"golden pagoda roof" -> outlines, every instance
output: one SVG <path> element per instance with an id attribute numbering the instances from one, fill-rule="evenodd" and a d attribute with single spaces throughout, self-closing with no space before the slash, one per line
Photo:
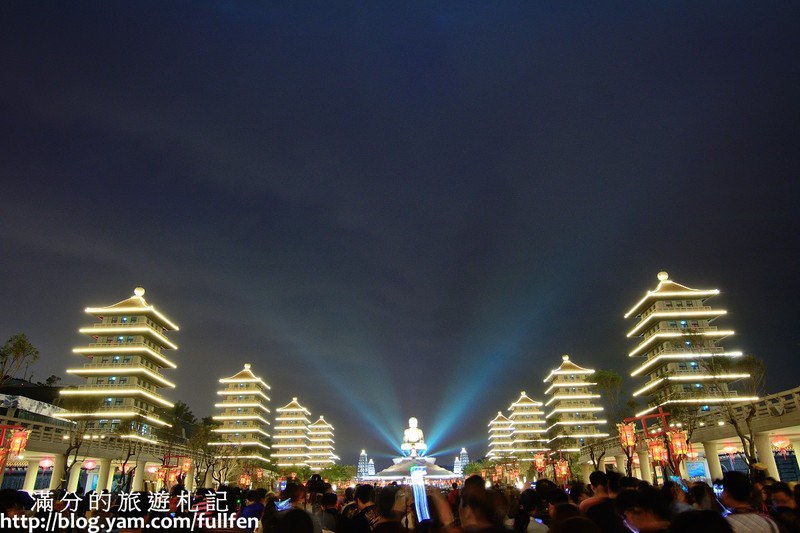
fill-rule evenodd
<path id="1" fill-rule="evenodd" d="M 690 288 L 670 280 L 667 272 L 662 271 L 658 273 L 659 283 L 655 290 L 647 292 L 644 297 L 631 308 L 624 316 L 624 319 L 636 314 L 641 310 L 642 306 L 650 300 L 661 299 L 699 298 L 704 299 L 719 294 L 719 289 L 706 290 Z"/>
<path id="2" fill-rule="evenodd" d="M 310 416 L 310 412 L 306 408 L 299 404 L 296 396 L 289 403 L 282 407 L 275 409 L 279 412 L 294 411 L 301 411 Z"/>
<path id="3" fill-rule="evenodd" d="M 551 371 L 549 375 L 542 381 L 546 383 L 551 381 L 556 375 L 575 374 L 591 374 L 595 372 L 595 370 L 581 367 L 570 360 L 569 355 L 562 355 L 562 364 L 557 368 Z"/>
<path id="4" fill-rule="evenodd" d="M 179 327 L 164 315 L 158 311 L 144 299 L 145 289 L 141 287 L 135 287 L 133 296 L 109 306 L 103 307 L 87 307 L 84 312 L 97 316 L 111 315 L 138 314 L 145 314 L 161 324 L 165 329 L 177 331 Z"/>
<path id="5" fill-rule="evenodd" d="M 223 378 L 218 381 L 221 383 L 243 383 L 254 382 L 259 383 L 268 389 L 272 388 L 252 372 L 250 363 L 246 363 L 239 372 L 227 378 Z"/>

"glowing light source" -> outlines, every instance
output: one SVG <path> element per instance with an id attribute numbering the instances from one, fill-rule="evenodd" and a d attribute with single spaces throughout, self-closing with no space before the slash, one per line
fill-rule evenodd
<path id="1" fill-rule="evenodd" d="M 93 470 L 97 465 L 96 461 L 89 459 L 87 459 L 83 464 L 83 468 L 89 471 Z"/>
<path id="2" fill-rule="evenodd" d="M 635 448 L 637 443 L 637 437 L 634 423 L 621 423 L 617 424 L 620 440 L 620 444 L 622 448 Z"/>
<path id="3" fill-rule="evenodd" d="M 647 441 L 647 446 L 650 453 L 651 458 L 652 462 L 657 463 L 665 463 L 667 459 L 667 452 L 663 442 L 660 438 L 648 438 Z"/>
<path id="4" fill-rule="evenodd" d="M 53 466 L 54 464 L 54 460 L 50 458 L 44 458 L 39 462 L 39 466 L 44 469 L 45 468 L 49 468 Z"/>

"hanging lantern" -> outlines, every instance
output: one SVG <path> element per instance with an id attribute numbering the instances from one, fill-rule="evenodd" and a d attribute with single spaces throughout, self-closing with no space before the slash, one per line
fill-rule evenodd
<path id="1" fill-rule="evenodd" d="M 655 463 L 663 463 L 667 461 L 667 456 L 666 449 L 662 440 L 658 438 L 651 438 L 647 440 L 647 444 L 651 459 Z"/>
<path id="2" fill-rule="evenodd" d="M 688 451 L 687 436 L 685 431 L 673 430 L 668 431 L 668 437 L 670 449 L 673 456 L 679 459 L 682 457 L 687 455 Z"/>
<path id="3" fill-rule="evenodd" d="M 260 468 L 256 470 L 256 478 L 258 481 L 262 481 L 264 472 L 263 473 L 263 469 L 260 469 Z"/>
<path id="4" fill-rule="evenodd" d="M 93 470 L 96 466 L 97 465 L 96 461 L 89 459 L 83 462 L 83 468 L 89 471 Z"/>
<path id="5" fill-rule="evenodd" d="M 9 453 L 13 456 L 17 456 L 22 454 L 24 450 L 27 443 L 30 432 L 26 430 L 17 430 L 14 431 L 10 440 L 9 449 Z"/>
<path id="6" fill-rule="evenodd" d="M 181 471 L 185 473 L 189 471 L 191 468 L 191 461 L 189 458 L 185 458 L 182 462 L 181 469 Z"/>
<path id="7" fill-rule="evenodd" d="M 44 458 L 46 459 L 42 459 L 39 463 L 39 466 L 44 469 L 44 468 L 48 468 L 53 467 L 54 463 L 53 459 L 48 458 Z"/>
<path id="8" fill-rule="evenodd" d="M 168 481 L 170 485 L 176 484 L 177 482 L 177 478 L 178 474 L 177 471 L 171 470 L 168 477 Z"/>
<path id="9" fill-rule="evenodd" d="M 637 443 L 637 437 L 634 423 L 623 423 L 617 424 L 620 440 L 620 444 L 623 449 L 628 448 L 635 448 Z"/>
<path id="10" fill-rule="evenodd" d="M 547 465 L 547 461 L 544 453 L 536 453 L 534 456 L 534 465 L 536 470 L 540 473 L 544 471 Z"/>
<path id="11" fill-rule="evenodd" d="M 251 483 L 251 477 L 248 473 L 243 473 L 239 478 L 239 485 L 242 487 L 249 487 Z"/>
<path id="12" fill-rule="evenodd" d="M 777 436 L 772 441 L 772 446 L 778 449 L 785 460 L 787 456 L 787 449 L 792 443 L 785 437 Z"/>
<path id="13" fill-rule="evenodd" d="M 570 473 L 569 462 L 565 459 L 561 459 L 556 462 L 555 466 L 555 470 L 556 478 L 561 481 L 565 481 L 570 478 Z"/>
<path id="14" fill-rule="evenodd" d="M 160 468 L 157 473 L 157 477 L 158 479 L 163 481 L 165 478 L 167 473 L 166 469 Z"/>

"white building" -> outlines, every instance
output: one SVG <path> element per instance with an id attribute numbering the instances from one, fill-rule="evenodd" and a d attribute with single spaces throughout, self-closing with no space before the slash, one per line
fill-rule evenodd
<path id="1" fill-rule="evenodd" d="M 720 293 L 718 289 L 693 289 L 670 280 L 667 272 L 659 272 L 658 277 L 659 282 L 654 290 L 650 291 L 625 314 L 625 318 L 635 318 L 639 321 L 626 336 L 638 339 L 638 345 L 627 355 L 641 359 L 641 365 L 630 375 L 647 378 L 645 384 L 633 393 L 635 397 L 648 399 L 648 407 L 636 415 L 649 413 L 661 406 L 689 404 L 705 411 L 725 402 L 739 402 L 747 400 L 728 389 L 728 384 L 739 379 L 748 378 L 749 374 L 720 371 L 719 359 L 740 357 L 743 352 L 726 350 L 717 343 L 734 334 L 733 330 L 718 327 L 711 323 L 728 312 L 706 305 L 707 300 Z"/>
<path id="2" fill-rule="evenodd" d="M 488 431 L 489 435 L 488 439 L 489 447 L 486 457 L 492 459 L 513 457 L 514 452 L 512 432 L 513 434 L 513 423 L 498 410 L 496 417 L 488 423 Z"/>
<path id="3" fill-rule="evenodd" d="M 543 381 L 550 384 L 544 395 L 550 396 L 545 405 L 549 437 L 548 445 L 551 450 L 565 452 L 578 452 L 588 438 L 607 437 L 608 433 L 601 431 L 606 422 L 602 417 L 603 408 L 594 404 L 601 395 L 593 393 L 591 387 L 597 384 L 591 381 L 591 377 L 595 370 L 581 367 L 571 361 L 568 355 L 563 355 L 561 365 L 552 371 Z"/>
<path id="4" fill-rule="evenodd" d="M 310 442 L 308 429 L 310 412 L 304 407 L 299 404 L 295 396 L 291 402 L 284 406 L 276 409 L 277 415 L 275 419 L 275 423 L 271 457 L 277 466 L 285 468 L 309 466 L 309 446 Z"/>
<path id="5" fill-rule="evenodd" d="M 69 412 L 59 415 L 73 420 L 81 418 L 87 419 L 87 430 L 98 433 L 113 433 L 123 437 L 151 442 L 156 440 L 155 428 L 171 426 L 158 412 L 175 406 L 159 392 L 164 388 L 175 388 L 175 384 L 167 379 L 162 372 L 165 368 L 175 369 L 176 365 L 164 354 L 165 350 L 177 350 L 177 346 L 166 337 L 166 332 L 179 330 L 178 326 L 144 299 L 145 289 L 138 286 L 131 297 L 107 307 L 88 307 L 84 311 L 99 321 L 78 331 L 91 337 L 94 341 L 84 346 L 73 349 L 73 353 L 86 357 L 90 360 L 81 367 L 68 369 L 67 373 L 86 378 L 85 384 L 60 391 L 63 396 L 97 399 L 98 407 L 90 412 Z"/>
<path id="6" fill-rule="evenodd" d="M 216 393 L 223 398 L 221 402 L 215 404 L 215 408 L 220 409 L 220 414 L 212 418 L 221 423 L 221 427 L 212 430 L 217 438 L 208 444 L 220 448 L 218 457 L 227 458 L 250 459 L 258 462 L 269 463 L 267 456 L 270 423 L 267 419 L 270 412 L 268 405 L 270 399 L 266 393 L 271 387 L 252 372 L 250 364 L 245 364 L 242 370 L 232 376 L 218 380 L 226 387 Z"/>
<path id="7" fill-rule="evenodd" d="M 547 447 L 545 435 L 546 431 L 542 402 L 531 400 L 523 390 L 518 398 L 509 408 L 510 414 L 508 418 L 512 424 L 513 456 L 522 461 L 533 461 L 533 457 L 536 452 L 546 451 Z"/>
<path id="8" fill-rule="evenodd" d="M 339 458 L 335 455 L 334 448 L 334 430 L 333 426 L 326 422 L 322 415 L 318 420 L 308 426 L 309 447 L 308 456 L 308 464 L 312 471 L 319 471 L 334 464 Z"/>
<path id="9" fill-rule="evenodd" d="M 365 450 L 362 450 L 359 456 L 357 466 L 357 478 L 362 479 L 368 475 L 368 456 Z"/>

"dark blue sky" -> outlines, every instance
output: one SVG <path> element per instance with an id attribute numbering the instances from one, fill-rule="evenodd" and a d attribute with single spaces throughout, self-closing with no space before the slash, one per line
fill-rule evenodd
<path id="1" fill-rule="evenodd" d="M 346 3 L 176 2 L 17 2 L 0 5 L 0 247 L 0 338 L 25 331 L 42 352 L 34 380 L 81 363 L 69 350 L 84 341 L 76 330 L 90 321 L 82 308 L 116 302 L 143 284 L 149 299 L 179 323 L 175 399 L 184 399 L 200 416 L 211 414 L 217 377 L 233 373 L 249 360 L 272 387 L 274 407 L 295 397 L 334 424 L 339 455 L 353 464 L 360 448 L 388 457 L 409 416 L 415 414 L 438 452 L 467 446 L 473 457 L 485 452 L 485 423 L 524 390 L 541 399 L 541 380 L 566 352 L 581 364 L 630 373 L 624 314 L 665 268 L 680 283 L 723 290 L 716 303 L 730 310 L 723 323 L 739 333 L 724 345 L 762 356 L 770 367 L 770 391 L 798 385 L 798 169 L 800 165 L 800 6 L 795 2 Z"/>

